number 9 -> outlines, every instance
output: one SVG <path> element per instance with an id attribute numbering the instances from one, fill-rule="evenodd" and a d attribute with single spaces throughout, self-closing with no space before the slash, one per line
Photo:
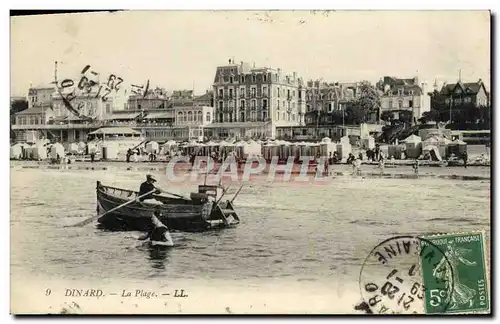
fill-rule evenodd
<path id="1" fill-rule="evenodd" d="M 45 294 L 46 296 L 50 296 L 51 292 L 51 289 L 46 289 Z"/>

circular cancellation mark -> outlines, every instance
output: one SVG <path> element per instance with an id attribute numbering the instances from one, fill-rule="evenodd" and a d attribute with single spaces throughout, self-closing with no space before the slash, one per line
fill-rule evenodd
<path id="1" fill-rule="evenodd" d="M 359 283 L 363 303 L 354 308 L 358 310 L 364 310 L 368 313 L 383 314 L 445 314 L 449 307 L 454 286 L 453 279 L 453 268 L 442 250 L 430 241 L 423 238 L 412 236 L 397 236 L 388 239 L 375 246 L 365 260 L 360 271 Z"/>

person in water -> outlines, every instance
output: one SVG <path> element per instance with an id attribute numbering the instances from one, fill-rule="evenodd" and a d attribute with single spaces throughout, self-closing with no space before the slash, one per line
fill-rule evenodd
<path id="1" fill-rule="evenodd" d="M 148 174 L 146 177 L 146 181 L 141 184 L 140 187 L 139 192 L 139 196 L 141 196 L 145 194 L 154 190 L 156 191 L 145 196 L 140 198 L 139 201 L 142 202 L 156 204 L 162 204 L 161 202 L 155 199 L 153 195 L 155 194 L 159 194 L 163 191 L 160 189 L 155 187 L 154 182 L 156 182 L 156 180 L 152 175 Z"/>
<path id="2" fill-rule="evenodd" d="M 159 219 L 162 215 L 161 209 L 158 207 L 154 212 L 151 217 L 151 222 L 152 224 L 148 232 L 138 237 L 138 240 L 146 240 L 149 238 L 152 246 L 174 246 L 174 244 L 170 234 L 169 230 L 166 225 L 163 224 Z"/>

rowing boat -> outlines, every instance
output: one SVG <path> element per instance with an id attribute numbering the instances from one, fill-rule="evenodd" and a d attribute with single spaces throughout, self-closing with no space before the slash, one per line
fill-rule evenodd
<path id="1" fill-rule="evenodd" d="M 169 229 L 190 232 L 198 232 L 216 228 L 232 226 L 239 223 L 239 218 L 234 208 L 233 202 L 229 200 L 222 201 L 222 196 L 217 198 L 217 186 L 199 185 L 197 193 L 191 193 L 190 197 L 168 197 L 161 195 L 154 195 L 154 198 L 163 204 L 153 204 L 145 202 L 135 201 L 97 219 L 100 227 L 111 230 L 131 230 L 146 231 L 151 225 L 150 217 L 156 208 L 160 208 L 163 214 L 159 218 L 162 223 L 166 224 Z M 139 196 L 139 192 L 103 185 L 98 181 L 96 186 L 97 202 L 97 214 L 102 214 Z"/>

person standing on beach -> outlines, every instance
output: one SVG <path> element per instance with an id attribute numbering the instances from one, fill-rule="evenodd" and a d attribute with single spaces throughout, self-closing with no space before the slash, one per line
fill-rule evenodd
<path id="1" fill-rule="evenodd" d="M 417 176 L 419 172 L 419 163 L 418 159 L 416 159 L 413 165 L 414 172 Z"/>
<path id="2" fill-rule="evenodd" d="M 467 168 L 468 156 L 467 152 L 465 151 L 463 154 L 464 167 Z"/>

